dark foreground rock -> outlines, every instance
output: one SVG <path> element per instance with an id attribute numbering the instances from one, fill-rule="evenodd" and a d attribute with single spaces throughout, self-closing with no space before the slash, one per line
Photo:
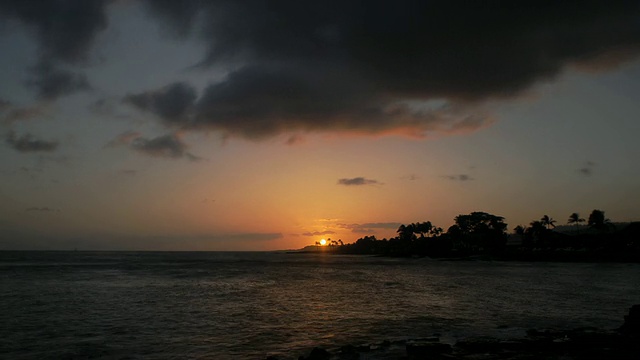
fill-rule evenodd
<path id="1" fill-rule="evenodd" d="M 298 360 L 336 360 L 381 359 L 415 360 L 422 359 L 513 360 L 545 359 L 550 360 L 583 360 L 600 359 L 623 360 L 640 359 L 640 305 L 634 305 L 629 311 L 622 326 L 615 330 L 605 330 L 593 328 L 583 328 L 568 330 L 545 329 L 541 330 L 529 330 L 526 337 L 505 340 L 487 337 L 468 338 L 459 341 L 452 346 L 442 342 L 436 337 L 391 342 L 387 341 L 377 344 L 355 345 L 346 345 L 331 351 L 315 347 L 307 356 L 300 356 Z M 268 360 L 278 360 L 271 356 Z"/>
<path id="2" fill-rule="evenodd" d="M 326 350 L 321 348 L 315 347 L 311 352 L 308 357 L 299 356 L 299 360 L 330 360 L 331 358 L 331 354 Z"/>

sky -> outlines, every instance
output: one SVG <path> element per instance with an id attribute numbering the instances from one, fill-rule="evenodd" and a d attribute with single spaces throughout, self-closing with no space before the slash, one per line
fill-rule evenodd
<path id="1" fill-rule="evenodd" d="M 510 229 L 548 215 L 563 224 L 574 211 L 587 218 L 592 209 L 602 209 L 613 222 L 640 221 L 640 1 L 352 1 L 56 0 L 44 1 L 2 0 L 0 12 L 0 250 L 268 250 L 300 248 L 325 238 L 352 242 L 365 235 L 392 237 L 400 224 L 428 221 L 447 230 L 456 215 L 480 210 L 504 217 Z"/>

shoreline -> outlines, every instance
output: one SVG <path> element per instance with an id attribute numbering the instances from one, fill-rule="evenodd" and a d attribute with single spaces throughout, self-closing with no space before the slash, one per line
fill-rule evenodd
<path id="1" fill-rule="evenodd" d="M 389 258 L 406 259 L 428 259 L 440 261 L 507 261 L 544 262 L 579 263 L 640 263 L 640 255 L 633 253 L 604 253 L 565 250 L 524 252 L 516 251 L 509 251 L 505 253 L 487 254 L 448 254 L 451 256 L 420 256 L 416 255 L 404 256 L 386 254 L 345 252 L 337 249 L 307 250 L 302 249 L 298 250 L 293 250 L 281 251 L 286 254 L 315 254 L 342 255 Z"/>
<path id="2" fill-rule="evenodd" d="M 620 328 L 609 330 L 589 327 L 572 329 L 528 329 L 526 336 L 506 339 L 500 339 L 492 337 L 472 337 L 459 340 L 453 344 L 442 342 L 438 334 L 431 337 L 414 339 L 391 341 L 386 340 L 380 343 L 355 345 L 349 344 L 333 349 L 314 348 L 304 355 L 297 356 L 297 360 L 326 360 L 391 359 L 406 360 L 429 359 L 469 359 L 478 360 L 503 359 L 507 360 L 544 359 L 572 360 L 589 359 L 636 359 L 640 351 L 640 305 L 633 305 Z M 286 358 L 271 354 L 265 360 L 283 360 Z"/>

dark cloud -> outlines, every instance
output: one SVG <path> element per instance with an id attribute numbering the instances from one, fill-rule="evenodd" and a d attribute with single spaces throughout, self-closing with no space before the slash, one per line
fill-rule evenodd
<path id="1" fill-rule="evenodd" d="M 184 156 L 186 146 L 182 141 L 172 134 L 161 136 L 149 139 L 141 137 L 134 139 L 130 144 L 132 148 L 140 152 L 156 157 L 162 157 L 179 158 Z"/>
<path id="2" fill-rule="evenodd" d="M 152 157 L 171 158 L 175 159 L 182 158 L 192 161 L 199 161 L 203 159 L 186 151 L 188 147 L 176 133 L 159 136 L 154 138 L 144 138 L 140 133 L 134 132 L 125 132 L 108 143 L 105 147 L 114 147 L 124 145 L 138 152 Z"/>
<path id="3" fill-rule="evenodd" d="M 335 232 L 334 231 L 326 230 L 327 231 L 322 231 L 306 232 L 301 235 L 309 237 L 314 236 L 318 236 L 335 234 Z"/>
<path id="4" fill-rule="evenodd" d="M 106 6 L 112 0 L 53 0 L 43 1 L 21 0 L 2 0 L 0 4 L 0 16 L 4 16 L 21 22 L 30 28 L 38 40 L 41 59 L 59 60 L 68 63 L 79 63 L 87 60 L 88 53 L 98 33 L 107 27 L 107 17 L 105 11 Z"/>
<path id="5" fill-rule="evenodd" d="M 208 86 L 197 100 L 194 88 L 184 83 L 173 83 L 161 89 L 125 96 L 123 101 L 141 110 L 153 113 L 161 119 L 165 125 L 179 129 L 219 130 L 227 136 L 236 136 L 257 140 L 288 132 L 333 131 L 370 134 L 392 132 L 421 137 L 428 131 L 461 132 L 473 130 L 491 123 L 493 119 L 479 109 L 473 108 L 476 113 L 468 115 L 468 106 L 461 104 L 450 104 L 434 107 L 419 107 L 407 102 L 386 102 L 379 95 L 371 94 L 367 87 L 355 80 L 336 87 L 349 76 L 332 69 L 330 74 L 315 69 L 295 75 L 296 70 L 291 67 L 256 66 L 243 68 L 229 74 L 225 80 Z M 301 135 L 294 135 L 287 144 L 295 143 Z"/>
<path id="6" fill-rule="evenodd" d="M 470 181 L 475 180 L 474 178 L 467 174 L 459 174 L 457 175 L 444 175 L 443 177 L 450 180 L 459 181 Z"/>
<path id="7" fill-rule="evenodd" d="M 338 1 L 302 2 L 291 0 L 272 1 L 196 0 L 141 0 L 163 29 L 183 38 L 193 34 L 206 45 L 206 55 L 198 65 L 219 67 L 228 73 L 227 77 L 206 87 L 199 97 L 192 86 L 184 83 L 171 84 L 162 89 L 127 95 L 125 101 L 143 111 L 154 113 L 167 125 L 180 129 L 218 130 L 229 136 L 260 139 L 285 133 L 331 131 L 365 134 L 396 133 L 421 137 L 435 131 L 451 132 L 470 131 L 489 125 L 494 119 L 478 105 L 488 99 L 515 97 L 540 81 L 552 79 L 569 66 L 592 70 L 607 69 L 639 55 L 640 49 L 639 7 L 637 1 L 491 1 Z M 91 88 L 87 78 L 71 66 L 87 64 L 90 50 L 98 34 L 107 27 L 106 7 L 112 0 L 57 0 L 43 1 L 8 0 L 0 2 L 0 15 L 20 22 L 32 31 L 39 43 L 39 62 L 31 82 L 42 99 L 52 99 Z M 419 108 L 406 101 L 443 101 L 447 106 L 436 108 Z"/>
<path id="8" fill-rule="evenodd" d="M 369 185 L 381 185 L 382 183 L 376 180 L 371 179 L 367 179 L 363 177 L 356 177 L 354 178 L 343 178 L 338 180 L 337 184 L 342 185 L 350 186 Z"/>
<path id="9" fill-rule="evenodd" d="M 181 123 L 185 125 L 189 123 L 188 113 L 192 108 L 197 97 L 196 90 L 188 84 L 179 82 L 167 86 L 161 89 L 137 94 L 130 94 L 124 97 L 123 101 L 141 110 L 155 114 L 168 123 Z"/>
<path id="10" fill-rule="evenodd" d="M 38 41 L 39 57 L 38 65 L 32 70 L 33 79 L 29 80 L 27 84 L 35 88 L 40 99 L 51 100 L 80 91 L 89 89 L 90 85 L 85 75 L 76 71 L 61 69 L 59 64 L 79 65 L 88 63 L 88 54 L 98 33 L 107 28 L 106 6 L 112 0 L 59 0 L 41 1 L 5 0 L 0 3 L 0 17 L 16 20 L 22 23 L 31 31 Z"/>
<path id="11" fill-rule="evenodd" d="M 474 108 L 482 100 L 514 97 L 538 82 L 553 78 L 570 65 L 589 66 L 594 70 L 608 68 L 638 55 L 640 48 L 639 7 L 636 1 L 605 2 L 591 1 L 576 2 L 528 1 L 511 2 L 405 1 L 326 1 L 309 3 L 290 0 L 274 2 L 225 0 L 173 2 L 148 0 L 146 4 L 162 23 L 167 24 L 183 37 L 198 30 L 200 39 L 209 47 L 201 66 L 225 66 L 233 69 L 223 81 L 209 85 L 196 101 L 191 91 L 176 93 L 176 99 L 168 102 L 169 112 L 154 105 L 163 93 L 140 98 L 139 107 L 156 113 L 167 122 L 187 127 L 219 130 L 229 135 L 258 139 L 286 132 L 333 131 L 368 133 L 400 133 L 421 136 L 430 131 L 469 131 L 488 125 L 493 119 Z M 441 100 L 454 107 L 421 110 L 406 104 L 406 100 Z"/>
<path id="12" fill-rule="evenodd" d="M 50 63 L 42 63 L 32 69 L 34 77 L 27 84 L 36 89 L 39 98 L 43 100 L 54 100 L 60 97 L 83 91 L 92 89 L 85 75 L 80 73 L 64 70 L 55 67 Z"/>
<path id="13" fill-rule="evenodd" d="M 36 137 L 30 134 L 25 134 L 19 137 L 13 132 L 9 132 L 5 139 L 6 143 L 11 146 L 15 150 L 21 152 L 52 152 L 56 150 L 59 144 L 57 141 L 48 141 L 36 138 Z"/>
<path id="14" fill-rule="evenodd" d="M 207 5 L 203 1 L 199 0 L 184 0 L 180 1 L 170 0 L 144 0 L 144 2 L 152 13 L 162 19 L 163 25 L 168 25 L 177 37 L 186 37 L 192 30 L 196 21 L 194 21 L 201 9 L 203 5 Z"/>
<path id="15" fill-rule="evenodd" d="M 351 230 L 351 232 L 356 233 L 368 234 L 375 233 L 377 229 L 391 229 L 396 230 L 402 223 L 390 222 L 386 223 L 375 223 L 353 224 L 338 224 L 338 226 L 342 228 Z"/>
<path id="16" fill-rule="evenodd" d="M 578 169 L 577 171 L 581 174 L 588 177 L 588 176 L 592 176 L 595 165 L 595 163 L 590 161 L 587 161 L 583 167 Z"/>

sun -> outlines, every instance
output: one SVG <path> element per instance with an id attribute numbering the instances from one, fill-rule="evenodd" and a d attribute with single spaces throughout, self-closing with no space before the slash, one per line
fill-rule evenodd
<path id="1" fill-rule="evenodd" d="M 321 239 L 320 241 L 320 245 L 324 246 L 325 244 L 326 246 L 327 241 L 325 239 Z"/>

